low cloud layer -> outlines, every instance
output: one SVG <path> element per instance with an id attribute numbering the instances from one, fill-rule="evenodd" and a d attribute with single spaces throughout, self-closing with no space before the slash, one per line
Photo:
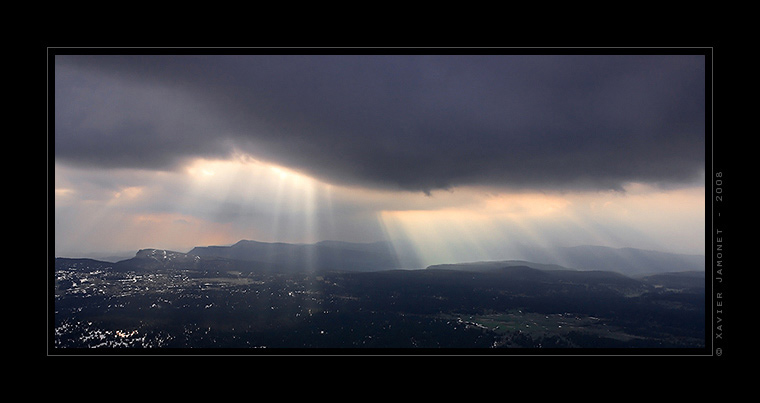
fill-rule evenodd
<path id="1" fill-rule="evenodd" d="M 700 178 L 705 168 L 705 56 L 487 56 L 465 55 L 437 56 L 324 55 L 306 56 L 80 56 L 56 55 L 55 60 L 55 159 L 76 166 L 115 168 L 172 169 L 192 158 L 222 158 L 236 151 L 301 171 L 325 182 L 425 192 L 469 185 L 481 185 L 541 189 L 620 189 L 628 182 L 663 184 L 690 183 Z"/>

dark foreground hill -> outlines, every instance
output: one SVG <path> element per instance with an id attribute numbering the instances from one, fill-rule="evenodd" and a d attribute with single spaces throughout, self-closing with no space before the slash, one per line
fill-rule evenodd
<path id="1" fill-rule="evenodd" d="M 595 270 L 576 270 L 553 264 L 545 264 L 516 260 L 506 261 L 489 261 L 434 265 L 428 267 L 427 270 L 493 273 L 509 274 L 510 278 L 514 280 L 528 278 L 544 283 L 558 283 L 577 282 L 591 285 L 601 283 L 612 285 L 619 288 L 631 287 L 634 289 L 642 287 L 662 287 L 681 290 L 686 289 L 704 292 L 706 279 L 704 271 L 684 271 L 628 276 L 615 271 Z"/>

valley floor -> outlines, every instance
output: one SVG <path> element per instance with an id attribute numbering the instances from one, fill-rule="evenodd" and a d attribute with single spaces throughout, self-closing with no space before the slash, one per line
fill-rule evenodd
<path id="1" fill-rule="evenodd" d="M 115 351 L 123 348 L 159 351 L 193 349 L 243 349 L 248 352 L 293 350 L 358 351 L 381 349 L 456 351 L 473 349 L 479 353 L 487 351 L 533 352 L 545 349 L 580 351 L 584 349 L 626 351 L 645 349 L 697 351 L 705 347 L 704 294 L 693 290 L 669 290 L 662 287 L 644 287 L 635 292 L 618 284 L 540 283 L 503 279 L 496 281 L 490 275 L 449 271 L 395 271 L 364 273 L 263 274 L 234 272 L 199 272 L 180 270 L 149 272 L 117 272 L 102 268 L 72 268 L 56 270 L 54 304 L 52 308 L 51 335 L 53 352 L 73 353 L 86 349 Z"/>

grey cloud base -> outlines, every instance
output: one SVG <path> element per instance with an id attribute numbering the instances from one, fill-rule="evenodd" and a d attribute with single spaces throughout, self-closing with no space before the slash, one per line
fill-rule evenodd
<path id="1" fill-rule="evenodd" d="M 697 180 L 705 170 L 705 56 L 630 55 L 566 56 L 417 56 L 343 55 L 285 56 L 263 55 L 239 56 L 56 56 L 55 67 L 55 159 L 76 165 L 170 169 L 190 157 L 223 157 L 237 148 L 259 158 L 294 168 L 327 182 L 425 192 L 465 185 L 487 185 L 541 189 L 617 189 L 627 182 L 676 183 Z"/>

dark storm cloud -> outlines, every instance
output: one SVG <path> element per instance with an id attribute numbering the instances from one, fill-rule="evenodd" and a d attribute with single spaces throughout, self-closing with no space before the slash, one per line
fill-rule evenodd
<path id="1" fill-rule="evenodd" d="M 55 154 L 59 160 L 88 165 L 166 168 L 189 156 L 223 156 L 235 147 L 260 158 L 299 169 L 326 181 L 423 191 L 473 184 L 542 188 L 618 188 L 627 181 L 668 183 L 694 180 L 705 167 L 705 56 L 478 56 L 472 55 L 438 56 L 321 55 L 310 56 L 56 56 L 55 89 Z"/>

